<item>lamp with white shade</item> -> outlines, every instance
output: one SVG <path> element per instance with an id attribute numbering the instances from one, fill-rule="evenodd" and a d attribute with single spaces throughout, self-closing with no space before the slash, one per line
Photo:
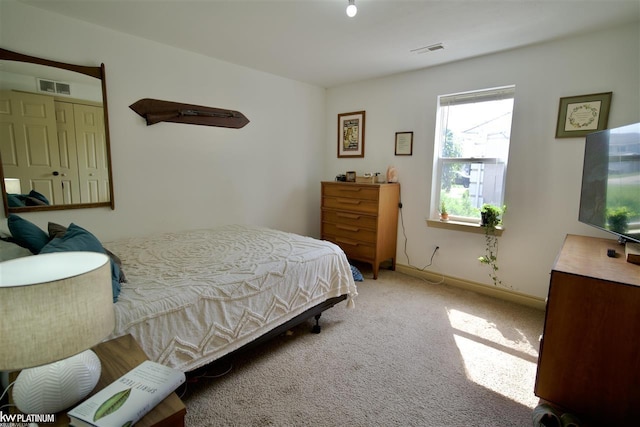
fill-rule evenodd
<path id="1" fill-rule="evenodd" d="M 13 386 L 13 401 L 21 412 L 42 414 L 59 412 L 76 404 L 90 393 L 97 383 L 101 372 L 100 362 L 96 354 L 89 349 L 103 340 L 112 332 L 115 324 L 111 276 L 110 260 L 106 255 L 93 252 L 59 252 L 20 258 L 0 263 L 0 311 L 2 318 L 0 325 L 0 371 L 10 371 L 22 369 Z"/>

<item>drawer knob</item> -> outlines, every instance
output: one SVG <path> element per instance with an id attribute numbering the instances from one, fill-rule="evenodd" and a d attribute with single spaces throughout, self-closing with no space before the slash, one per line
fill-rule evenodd
<path id="1" fill-rule="evenodd" d="M 340 238 L 336 238 L 337 242 L 353 246 L 358 246 L 358 242 L 356 242 L 352 240 L 344 239 Z"/>
<path id="2" fill-rule="evenodd" d="M 354 205 L 358 205 L 362 202 L 358 200 L 346 199 L 338 199 L 339 203 L 350 204 Z"/>
<path id="3" fill-rule="evenodd" d="M 337 211 L 336 216 L 342 218 L 352 219 L 356 220 L 361 218 L 361 215 L 352 214 L 340 212 L 338 212 Z"/>
<path id="4" fill-rule="evenodd" d="M 357 227 L 353 227 L 340 224 L 338 224 L 335 226 L 339 229 L 355 232 L 357 232 L 361 229 Z"/>

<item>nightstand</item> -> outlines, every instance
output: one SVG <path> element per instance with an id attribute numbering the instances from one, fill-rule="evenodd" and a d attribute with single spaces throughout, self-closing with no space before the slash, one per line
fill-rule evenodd
<path id="1" fill-rule="evenodd" d="M 99 344 L 92 349 L 100 359 L 102 367 L 101 376 L 91 395 L 96 393 L 144 361 L 149 359 L 139 345 L 130 334 Z M 184 427 L 186 409 L 183 403 L 176 394 L 172 393 L 140 420 L 136 423 L 136 427 Z M 56 415 L 56 423 L 40 423 L 40 425 L 69 426 L 69 420 L 65 411 Z M 17 373 L 12 373 L 11 381 L 15 380 Z"/>

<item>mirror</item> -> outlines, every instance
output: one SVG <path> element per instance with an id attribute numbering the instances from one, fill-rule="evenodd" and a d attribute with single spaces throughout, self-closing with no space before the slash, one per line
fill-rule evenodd
<path id="1" fill-rule="evenodd" d="M 87 208 L 107 206 L 114 210 L 114 204 L 104 64 L 99 67 L 73 65 L 25 55 L 0 48 L 0 179 L 5 214 L 34 211 Z"/>

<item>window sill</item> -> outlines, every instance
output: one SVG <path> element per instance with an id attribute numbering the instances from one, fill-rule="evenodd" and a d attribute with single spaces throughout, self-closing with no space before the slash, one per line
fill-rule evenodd
<path id="1" fill-rule="evenodd" d="M 426 222 L 428 227 L 430 227 L 474 233 L 481 234 L 485 234 L 485 229 L 478 223 L 460 222 L 451 220 L 447 221 L 443 221 L 434 219 L 427 219 Z M 497 226 L 496 229 L 496 236 L 501 236 L 504 230 L 503 226 Z"/>

